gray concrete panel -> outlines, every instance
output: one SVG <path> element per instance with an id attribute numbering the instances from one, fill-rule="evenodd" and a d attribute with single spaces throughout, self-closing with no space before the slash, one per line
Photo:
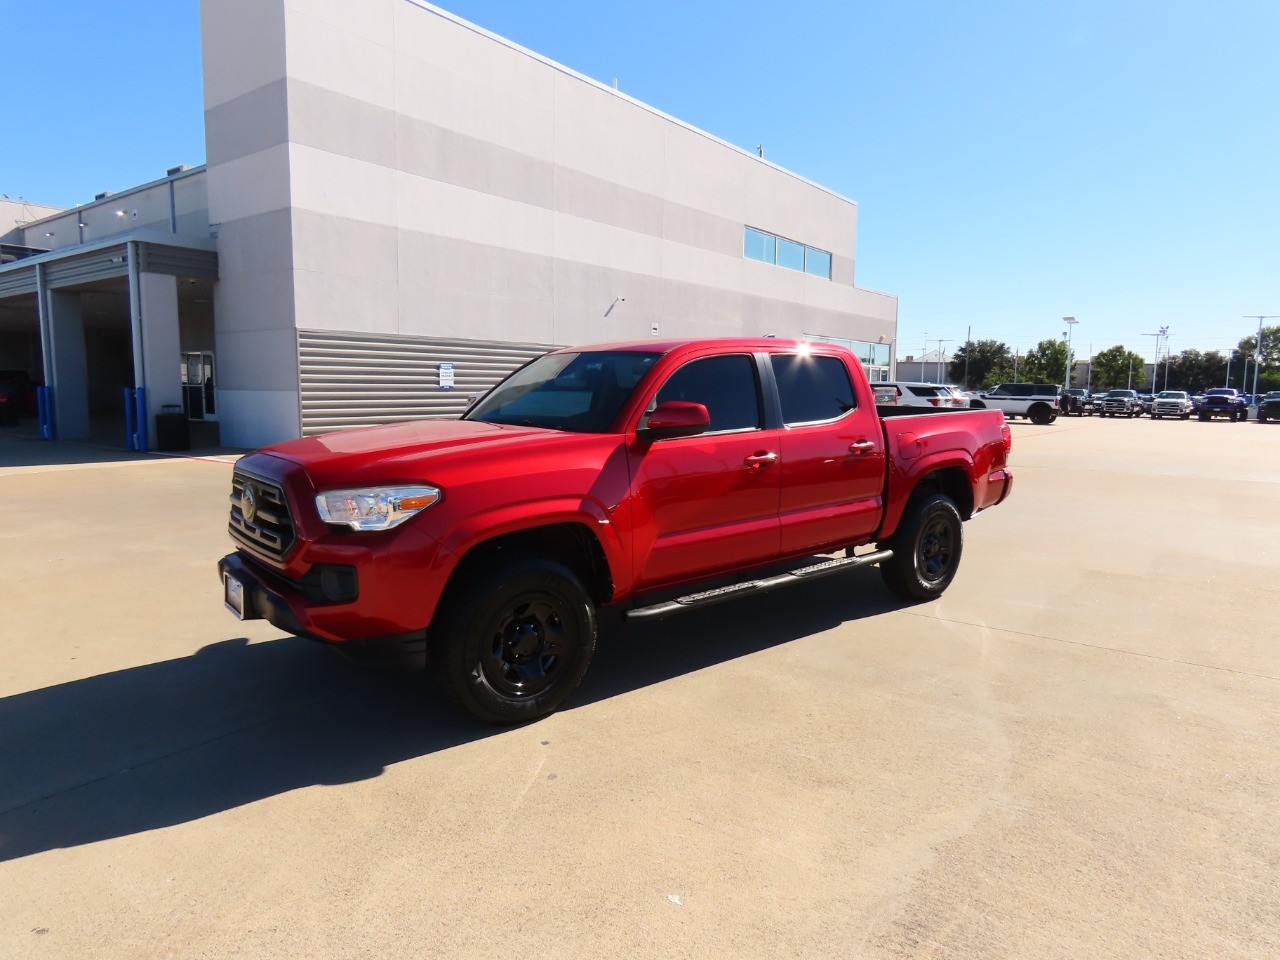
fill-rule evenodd
<path id="1" fill-rule="evenodd" d="M 368 103 L 295 78 L 290 78 L 288 94 L 288 139 L 294 142 L 384 167 L 395 168 L 397 155 L 396 113 L 389 108 Z"/>
<path id="2" fill-rule="evenodd" d="M 214 285 L 215 324 L 218 333 L 249 332 L 257 330 L 296 330 L 293 273 L 289 269 L 270 273 L 248 274 L 222 280 Z"/>
<path id="3" fill-rule="evenodd" d="M 289 108 L 286 79 L 280 78 L 229 101 L 214 106 L 205 111 L 206 148 L 208 164 L 212 166 L 240 158 L 286 142 L 289 138 Z"/>
<path id="4" fill-rule="evenodd" d="M 394 165 L 403 172 L 550 209 L 553 205 L 555 193 L 553 165 L 548 161 L 423 120 L 401 114 L 396 117 L 397 157 Z"/>
<path id="5" fill-rule="evenodd" d="M 233 221 L 289 207 L 292 193 L 290 145 L 283 143 L 259 152 L 209 167 L 207 173 L 210 223 L 220 225 Z"/>
<path id="6" fill-rule="evenodd" d="M 741 258 L 743 253 L 744 225 L 741 221 L 719 216 L 707 211 L 667 200 L 663 206 L 663 217 L 662 236 L 673 243 L 700 248 L 727 256 Z"/>
<path id="7" fill-rule="evenodd" d="M 629 188 L 619 183 L 562 166 L 556 166 L 554 210 L 579 218 L 617 226 L 624 229 L 654 237 L 663 237 L 664 203 L 657 194 Z"/>
<path id="8" fill-rule="evenodd" d="M 280 209 L 266 213 L 222 223 L 219 228 L 219 275 L 224 285 L 244 277 L 290 270 L 294 265 L 292 221 L 300 212 Z"/>
<path id="9" fill-rule="evenodd" d="M 44 298 L 49 312 L 48 327 L 51 341 L 48 345 L 53 374 L 54 405 L 57 436 L 62 439 L 88 439 L 90 432 L 88 382 L 85 335 L 79 293 L 51 289 Z"/>
<path id="10" fill-rule="evenodd" d="M 292 391 L 296 396 L 298 381 L 297 340 L 296 327 L 274 329 L 228 330 L 219 325 L 216 329 L 216 358 L 219 365 L 220 389 L 227 390 L 271 391 Z"/>
<path id="11" fill-rule="evenodd" d="M 285 57 L 285 17 L 283 0 L 201 0 L 200 7 L 205 110 L 209 109 L 237 98 L 286 76 Z M 206 137 L 206 148 L 212 156 L 220 148 Z"/>
<path id="12" fill-rule="evenodd" d="M 180 342 L 177 280 L 174 276 L 145 273 L 139 273 L 139 301 L 141 313 L 140 319 L 143 338 L 143 375 L 138 380 L 146 387 L 147 417 L 148 432 L 153 429 L 155 415 L 161 412 L 162 406 L 182 403 L 182 391 L 180 370 Z"/>
<path id="13" fill-rule="evenodd" d="M 361 35 L 352 25 L 370 11 L 376 11 L 393 0 L 359 0 L 358 4 L 347 4 L 351 12 L 340 25 L 332 19 L 313 17 L 310 3 L 286 3 L 286 27 L 285 37 L 286 59 L 290 78 L 343 91 L 346 95 L 386 108 L 395 107 L 395 61 L 389 46 Z"/>
<path id="14" fill-rule="evenodd" d="M 369 332 L 395 332 L 398 326 L 396 281 L 337 273 L 298 270 L 294 274 L 295 319 L 299 327 L 324 330 L 351 330 Z"/>
<path id="15" fill-rule="evenodd" d="M 551 257 L 481 244 L 402 229 L 399 233 L 400 282 L 405 284 L 492 294 L 497 297 L 535 302 L 550 302 L 554 295 Z"/>
<path id="16" fill-rule="evenodd" d="M 832 255 L 832 282 L 847 286 L 853 286 L 855 282 L 855 259 L 838 255 Z"/>
<path id="17" fill-rule="evenodd" d="M 300 271 L 338 274 L 394 283 L 400 273 L 397 241 L 398 231 L 394 227 L 358 220 L 329 216 L 296 207 L 292 212 L 293 260 L 295 268 Z"/>

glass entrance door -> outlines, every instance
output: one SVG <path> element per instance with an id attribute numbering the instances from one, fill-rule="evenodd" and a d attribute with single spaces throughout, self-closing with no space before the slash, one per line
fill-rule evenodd
<path id="1" fill-rule="evenodd" d="M 183 400 L 188 419 L 200 421 L 217 421 L 215 397 L 215 382 L 214 361 L 212 352 L 184 352 L 182 364 Z"/>

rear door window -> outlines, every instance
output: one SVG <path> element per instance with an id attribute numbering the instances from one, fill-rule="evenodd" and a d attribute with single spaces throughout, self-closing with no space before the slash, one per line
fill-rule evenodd
<path id="1" fill-rule="evenodd" d="M 819 355 L 773 354 L 771 360 L 778 387 L 784 423 L 790 425 L 828 421 L 837 419 L 857 406 L 847 367 L 839 358 Z"/>

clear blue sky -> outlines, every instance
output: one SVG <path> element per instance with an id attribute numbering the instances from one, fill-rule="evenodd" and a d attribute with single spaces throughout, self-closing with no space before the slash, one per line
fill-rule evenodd
<path id="1" fill-rule="evenodd" d="M 1054 4 L 1012 0 L 814 0 L 785 4 L 738 0 L 529 3 L 525 0 L 452 0 L 446 9 L 605 83 L 748 150 L 762 143 L 769 159 L 859 202 L 857 283 L 900 296 L 900 357 L 945 338 L 952 350 L 971 324 L 974 338 L 996 338 L 1022 349 L 1062 333 L 1064 314 L 1080 319 L 1073 336 L 1078 354 L 1120 342 L 1150 357 L 1156 326 L 1169 325 L 1173 350 L 1226 348 L 1257 326 L 1242 313 L 1280 313 L 1280 4 L 1273 0 L 1075 0 Z M 0 0 L 0 15 L 10 55 L 0 165 L 0 192 L 65 206 L 155 178 L 172 164 L 204 162 L 197 0 L 140 0 L 108 5 L 87 0 Z"/>

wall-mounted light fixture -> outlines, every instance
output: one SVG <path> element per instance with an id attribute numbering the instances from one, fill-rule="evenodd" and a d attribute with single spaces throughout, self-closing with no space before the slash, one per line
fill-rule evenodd
<path id="1" fill-rule="evenodd" d="M 126 216 L 126 211 L 122 209 L 118 209 L 114 211 L 116 217 L 123 218 Z"/>
<path id="2" fill-rule="evenodd" d="M 47 238 L 52 238 L 56 235 L 54 231 L 47 231 L 43 234 Z"/>

